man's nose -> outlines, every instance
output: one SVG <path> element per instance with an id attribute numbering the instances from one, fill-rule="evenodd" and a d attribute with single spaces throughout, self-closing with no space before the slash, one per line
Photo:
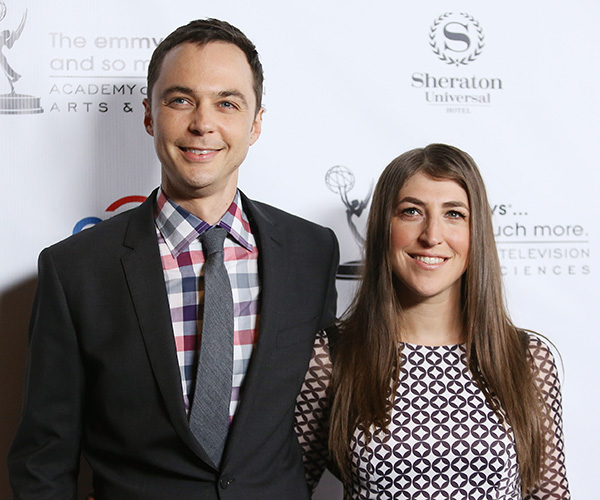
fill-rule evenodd
<path id="1" fill-rule="evenodd" d="M 214 131 L 215 127 L 215 112 L 210 105 L 200 103 L 192 114 L 192 118 L 190 121 L 189 128 L 194 134 L 203 135 Z"/>

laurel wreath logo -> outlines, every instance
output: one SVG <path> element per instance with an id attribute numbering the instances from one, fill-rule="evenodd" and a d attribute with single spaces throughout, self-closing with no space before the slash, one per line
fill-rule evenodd
<path id="1" fill-rule="evenodd" d="M 475 28 L 477 33 L 478 41 L 477 45 L 474 51 L 470 54 L 461 58 L 456 58 L 446 54 L 439 48 L 436 39 L 437 31 L 441 23 L 454 14 L 450 12 L 441 15 L 436 19 L 431 27 L 429 36 L 430 40 L 429 44 L 439 59 L 450 65 L 456 65 L 457 67 L 461 65 L 466 65 L 475 60 L 481 53 L 484 46 L 484 34 L 479 22 L 467 13 L 460 13 L 460 15 L 466 18 Z"/>

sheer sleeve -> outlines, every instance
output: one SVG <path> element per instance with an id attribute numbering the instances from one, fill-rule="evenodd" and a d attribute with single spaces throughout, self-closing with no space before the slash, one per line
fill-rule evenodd
<path id="1" fill-rule="evenodd" d="M 530 339 L 529 348 L 534 367 L 536 380 L 548 409 L 548 418 L 546 456 L 541 482 L 535 488 L 526 495 L 524 500 L 567 500 L 571 498 L 566 474 L 562 417 L 562 398 L 559 378 L 554 358 L 549 348 L 538 338 L 532 335 Z"/>
<path id="2" fill-rule="evenodd" d="M 328 340 L 326 332 L 322 331 L 317 334 L 311 359 L 304 383 L 296 401 L 295 419 L 296 418 L 295 428 L 302 450 L 305 473 L 308 484 L 312 491 L 318 483 L 328 463 L 328 434 L 329 402 L 326 394 L 330 381 L 332 369 Z"/>

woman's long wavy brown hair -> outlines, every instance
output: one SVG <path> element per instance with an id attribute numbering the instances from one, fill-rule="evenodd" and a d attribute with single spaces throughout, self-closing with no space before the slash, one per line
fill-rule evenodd
<path id="1" fill-rule="evenodd" d="M 512 324 L 507 312 L 503 295 L 500 265 L 495 243 L 490 209 L 483 181 L 475 163 L 469 155 L 454 147 L 442 144 L 432 144 L 424 148 L 411 150 L 392 161 L 381 174 L 375 190 L 369 215 L 362 278 L 358 292 L 340 324 L 340 341 L 337 347 L 331 387 L 332 408 L 329 444 L 333 459 L 343 478 L 348 479 L 350 438 L 359 424 L 368 430 L 371 425 L 386 428 L 398 380 L 399 363 L 398 334 L 402 325 L 402 311 L 395 290 L 398 285 L 393 273 L 390 257 L 390 227 L 399 192 L 407 180 L 419 172 L 439 179 L 449 179 L 458 183 L 467 193 L 470 207 L 470 244 L 467 269 L 462 279 L 462 318 L 468 367 L 498 417 L 511 426 L 514 434 L 523 492 L 531 489 L 540 477 L 545 447 L 544 425 L 546 412 L 535 382 L 528 350 L 528 335 Z"/>

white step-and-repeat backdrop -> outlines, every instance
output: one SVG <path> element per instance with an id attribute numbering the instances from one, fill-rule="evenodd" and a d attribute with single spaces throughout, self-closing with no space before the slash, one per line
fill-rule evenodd
<path id="1" fill-rule="evenodd" d="M 159 183 L 159 166 L 142 125 L 145 73 L 151 52 L 167 33 L 194 18 L 218 17 L 237 25 L 257 44 L 266 71 L 265 120 L 262 136 L 242 167 L 240 183 L 246 194 L 333 228 L 340 241 L 343 264 L 360 258 L 359 236 L 363 232 L 371 186 L 387 163 L 403 151 L 433 142 L 447 142 L 468 151 L 479 163 L 489 190 L 510 309 L 517 324 L 543 333 L 558 346 L 564 362 L 563 384 L 567 462 L 574 499 L 597 499 L 600 405 L 597 375 L 600 335 L 596 313 L 600 267 L 597 195 L 600 183 L 598 148 L 600 121 L 598 38 L 600 3 L 588 0 L 533 2 L 430 1 L 422 2 L 333 0 L 329 1 L 223 0 L 212 2 L 184 0 L 132 2 L 108 0 L 98 3 L 73 1 L 0 0 L 0 164 L 4 186 L 0 200 L 3 213 L 0 279 L 0 454 L 5 457 L 19 414 L 26 349 L 26 330 L 35 284 L 37 255 L 43 247 L 138 203 Z M 356 281 L 339 279 L 340 311 L 347 305 Z M 321 486 L 317 498 L 339 498 L 339 487 L 331 481 Z M 6 466 L 0 470 L 0 498 L 9 498 Z"/>

